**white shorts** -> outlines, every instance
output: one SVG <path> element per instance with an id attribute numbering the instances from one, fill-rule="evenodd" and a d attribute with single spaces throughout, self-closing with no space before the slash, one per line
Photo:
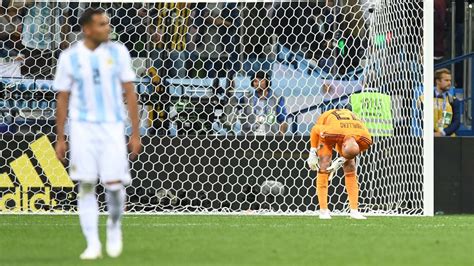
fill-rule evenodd
<path id="1" fill-rule="evenodd" d="M 91 123 L 87 122 L 71 121 L 70 126 L 69 142 L 70 148 L 70 175 L 72 180 L 92 183 L 96 183 L 99 178 L 102 183 L 121 181 L 125 185 L 130 184 L 131 180 L 125 134 L 125 130 L 124 123 Z"/>

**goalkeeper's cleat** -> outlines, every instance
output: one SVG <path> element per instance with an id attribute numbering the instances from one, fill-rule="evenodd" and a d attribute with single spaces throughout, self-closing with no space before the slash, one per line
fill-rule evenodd
<path id="1" fill-rule="evenodd" d="M 99 246 L 88 246 L 84 252 L 80 255 L 80 259 L 83 260 L 94 260 L 102 258 L 102 252 L 100 244 Z"/>
<path id="2" fill-rule="evenodd" d="M 120 222 L 112 223 L 110 219 L 108 219 L 107 224 L 107 241 L 106 250 L 109 257 L 115 258 L 121 255 L 123 247 L 122 235 Z"/>
<path id="3" fill-rule="evenodd" d="M 363 220 L 367 219 L 366 217 L 361 214 L 358 210 L 351 210 L 350 213 L 350 218 L 353 219 Z"/>
<path id="4" fill-rule="evenodd" d="M 328 178 L 329 181 L 331 181 L 333 177 L 339 168 L 343 166 L 346 161 L 346 159 L 342 157 L 338 157 L 340 158 L 335 159 L 327 169 L 328 172 L 330 172 L 330 174 Z"/>
<path id="5" fill-rule="evenodd" d="M 328 210 L 320 210 L 319 219 L 327 220 L 332 218 L 330 214 L 330 211 Z"/>

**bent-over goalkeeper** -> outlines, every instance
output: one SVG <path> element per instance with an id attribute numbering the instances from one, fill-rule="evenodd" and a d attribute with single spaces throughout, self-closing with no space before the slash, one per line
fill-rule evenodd
<path id="1" fill-rule="evenodd" d="M 332 219 L 328 207 L 328 183 L 339 167 L 343 167 L 345 178 L 346 189 L 348 194 L 350 209 L 350 217 L 354 219 L 366 219 L 358 210 L 358 198 L 359 190 L 356 173 L 356 166 L 355 157 L 369 148 L 372 143 L 371 135 L 362 121 L 352 112 L 346 109 L 336 109 L 325 112 L 321 115 L 312 129 L 310 137 L 311 147 L 309 157 L 307 161 L 311 170 L 318 171 L 317 178 L 317 195 L 320 207 L 320 219 Z M 333 149 L 335 149 L 342 158 L 338 158 L 331 163 Z"/>

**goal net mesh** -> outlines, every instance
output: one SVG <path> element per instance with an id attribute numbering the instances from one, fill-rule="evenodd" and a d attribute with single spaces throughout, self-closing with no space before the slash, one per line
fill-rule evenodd
<path id="1" fill-rule="evenodd" d="M 127 211 L 133 213 L 315 213 L 318 209 L 315 185 L 316 173 L 309 170 L 306 163 L 309 147 L 309 133 L 320 113 L 331 109 L 351 108 L 364 120 L 373 134 L 374 145 L 357 159 L 361 209 L 364 213 L 423 215 L 423 145 L 420 95 L 422 90 L 423 1 L 361 0 L 316 0 L 308 1 L 233 3 L 150 3 L 24 2 L 4 1 L 0 14 L 0 142 L 2 155 L 0 159 L 0 212 L 76 212 L 77 191 L 68 174 L 69 164 L 57 161 L 54 151 L 56 94 L 51 86 L 59 53 L 82 38 L 78 18 L 87 7 L 102 7 L 110 18 L 112 40 L 123 43 L 129 49 L 137 76 L 136 89 L 139 96 L 140 128 L 144 148 L 138 159 L 130 162 L 133 182 L 127 187 Z M 342 169 L 329 184 L 329 207 L 333 212 L 344 213 L 349 210 Z M 101 210 L 106 211 L 104 188 L 98 183 L 97 190 Z"/>

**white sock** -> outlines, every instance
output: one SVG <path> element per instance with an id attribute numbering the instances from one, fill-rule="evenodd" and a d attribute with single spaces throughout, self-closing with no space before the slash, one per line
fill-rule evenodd
<path id="1" fill-rule="evenodd" d="M 125 189 L 122 184 L 117 184 L 117 186 L 110 187 L 106 192 L 106 197 L 109 215 L 109 219 L 112 223 L 112 225 L 117 225 L 117 222 L 120 222 L 122 216 L 124 211 L 125 201 L 126 194 Z"/>
<path id="2" fill-rule="evenodd" d="M 100 243 L 98 231 L 98 223 L 99 215 L 98 204 L 95 193 L 95 184 L 80 184 L 79 187 L 78 206 L 78 210 L 82 231 L 86 239 L 88 247 L 93 246 L 100 246 Z"/>

